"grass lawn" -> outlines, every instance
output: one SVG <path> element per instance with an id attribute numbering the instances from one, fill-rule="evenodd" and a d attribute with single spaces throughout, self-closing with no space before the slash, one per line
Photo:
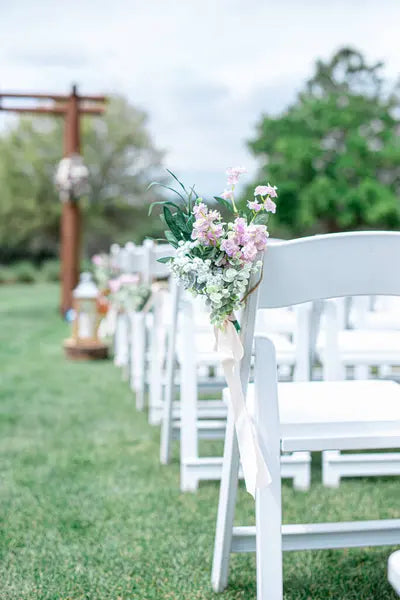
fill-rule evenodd
<path id="1" fill-rule="evenodd" d="M 159 430 L 147 425 L 146 416 L 135 411 L 132 394 L 111 362 L 93 364 L 68 362 L 62 355 L 61 343 L 68 331 L 56 311 L 58 292 L 54 285 L 4 286 L 0 288 L 0 474 L 0 600 L 72 600 L 248 599 L 255 598 L 255 561 L 252 555 L 233 556 L 229 587 L 223 595 L 213 594 L 209 583 L 218 492 L 216 483 L 203 484 L 197 494 L 180 494 L 178 460 L 168 467 L 159 466 Z M 395 597 L 386 581 L 386 562 L 391 549 L 373 549 L 293 553 L 285 555 L 285 600 L 383 600 Z M 294 492 L 288 483 L 284 483 L 284 517 L 288 521 L 400 517 L 400 481 L 396 478 L 345 481 L 338 491 L 326 490 L 319 484 L 318 462 L 316 461 L 311 493 Z M 253 522 L 252 499 L 241 488 L 237 513 L 237 523 Z"/>

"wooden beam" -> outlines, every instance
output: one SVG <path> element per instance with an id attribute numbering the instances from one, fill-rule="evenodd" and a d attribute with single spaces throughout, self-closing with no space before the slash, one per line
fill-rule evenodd
<path id="1" fill-rule="evenodd" d="M 67 101 L 70 96 L 64 95 L 55 94 L 33 93 L 25 93 L 15 92 L 17 93 L 8 92 L 4 93 L 0 92 L 0 98 L 14 98 L 37 99 L 45 99 L 59 101 Z M 107 102 L 107 97 L 100 95 L 76 95 L 79 100 L 95 102 Z"/>
<path id="2" fill-rule="evenodd" d="M 0 111 L 7 112 L 22 113 L 49 114 L 57 116 L 58 115 L 64 115 L 66 111 L 66 107 L 62 106 L 46 107 L 34 107 L 30 108 L 26 107 L 15 107 L 1 106 L 0 104 Z"/>

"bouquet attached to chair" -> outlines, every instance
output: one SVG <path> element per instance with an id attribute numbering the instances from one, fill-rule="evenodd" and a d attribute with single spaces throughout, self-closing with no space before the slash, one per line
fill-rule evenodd
<path id="1" fill-rule="evenodd" d="M 258 444 L 257 436 L 252 419 L 247 410 L 243 394 L 239 371 L 243 350 L 238 332 L 240 328 L 235 312 L 242 308 L 247 297 L 254 289 L 248 289 L 251 276 L 255 273 L 262 275 L 262 261 L 258 259 L 267 246 L 268 233 L 267 226 L 269 213 L 275 213 L 276 207 L 274 200 L 277 196 L 276 187 L 269 185 L 256 186 L 253 198 L 242 207 L 238 207 L 235 201 L 235 189 L 240 176 L 247 171 L 242 166 L 227 169 L 227 189 L 219 196 L 214 197 L 216 205 L 212 207 L 205 204 L 192 186 L 189 190 L 169 171 L 180 188 L 165 187 L 176 194 L 176 198 L 152 204 L 162 205 L 162 218 L 167 228 L 165 232 L 166 239 L 176 249 L 174 257 L 163 257 L 160 261 L 169 263 L 171 271 L 181 285 L 192 294 L 204 296 L 210 311 L 210 319 L 215 329 L 217 348 L 221 358 L 230 393 L 245 480 L 248 491 L 254 495 L 256 488 L 264 487 L 270 480 L 269 472 Z M 218 207 L 227 215 L 225 220 Z"/>
<path id="2" fill-rule="evenodd" d="M 122 274 L 118 277 L 109 281 L 109 284 L 111 292 L 111 300 L 118 310 L 128 313 L 133 312 L 139 312 L 144 311 L 150 302 L 152 290 L 151 291 L 151 286 L 140 282 L 140 279 L 139 275 L 126 273 L 127 274 Z"/>

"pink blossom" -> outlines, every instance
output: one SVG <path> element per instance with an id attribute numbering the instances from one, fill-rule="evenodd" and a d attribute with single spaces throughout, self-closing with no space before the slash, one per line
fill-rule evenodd
<path id="1" fill-rule="evenodd" d="M 271 186 L 268 182 L 268 185 L 264 186 L 261 185 L 256 187 L 254 191 L 254 196 L 259 196 L 257 195 L 264 197 L 268 195 L 272 198 L 276 198 L 277 197 L 276 186 Z"/>
<path id="2" fill-rule="evenodd" d="M 263 207 L 263 205 L 259 203 L 255 200 L 256 201 L 248 201 L 247 205 L 249 209 L 255 211 L 255 212 L 259 212 Z"/>
<path id="3" fill-rule="evenodd" d="M 247 232 L 250 242 L 254 244 L 258 252 L 259 251 L 263 251 L 267 244 L 267 240 L 268 236 L 267 227 L 264 225 L 257 225 L 251 224 L 248 228 Z"/>
<path id="4" fill-rule="evenodd" d="M 233 197 L 233 190 L 223 190 L 225 191 L 221 194 L 221 198 L 226 199 L 224 200 L 232 199 Z"/>
<path id="5" fill-rule="evenodd" d="M 239 235 L 243 235 L 245 233 L 247 225 L 246 220 L 242 217 L 237 217 L 234 222 L 234 229 L 235 233 Z"/>
<path id="6" fill-rule="evenodd" d="M 196 216 L 191 237 L 195 240 L 199 240 L 203 245 L 207 246 L 211 245 L 215 246 L 218 240 L 223 234 L 223 225 L 219 222 L 221 219 L 221 214 L 215 210 L 210 211 L 205 204 L 202 203 L 195 205 L 193 211 Z"/>
<path id="7" fill-rule="evenodd" d="M 103 263 L 103 258 L 101 255 L 97 254 L 93 256 L 92 259 L 91 258 L 93 264 L 97 266 L 101 266 Z"/>
<path id="8" fill-rule="evenodd" d="M 274 214 L 276 213 L 276 204 L 270 197 L 266 197 L 264 201 L 264 210 L 265 208 L 266 212 L 270 212 Z"/>
<path id="9" fill-rule="evenodd" d="M 242 256 L 246 263 L 247 262 L 253 262 L 256 257 L 258 251 L 256 246 L 253 242 L 249 241 L 242 249 Z"/>
<path id="10" fill-rule="evenodd" d="M 240 253 L 240 249 L 238 245 L 236 244 L 235 239 L 231 237 L 231 238 L 224 239 L 221 244 L 221 249 L 224 250 L 229 257 L 233 257 L 237 255 Z"/>
<path id="11" fill-rule="evenodd" d="M 197 217 L 198 215 L 200 216 L 204 216 L 207 214 L 208 210 L 207 206 L 203 203 L 200 202 L 200 203 L 194 205 L 193 210 L 194 215 Z"/>
<path id="12" fill-rule="evenodd" d="M 227 169 L 226 173 L 228 176 L 228 180 L 227 180 L 229 185 L 234 185 L 238 184 L 239 176 L 245 173 L 247 173 L 247 169 L 243 167 L 231 167 Z"/>
<path id="13" fill-rule="evenodd" d="M 121 283 L 119 278 L 115 278 L 117 279 L 111 279 L 108 284 L 111 292 L 112 293 L 114 294 L 118 292 L 121 286 Z"/>

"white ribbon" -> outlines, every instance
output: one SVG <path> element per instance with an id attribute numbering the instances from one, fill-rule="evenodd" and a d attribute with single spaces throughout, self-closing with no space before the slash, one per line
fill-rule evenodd
<path id="1" fill-rule="evenodd" d="M 248 411 L 243 393 L 242 384 L 240 376 L 240 363 L 244 353 L 241 341 L 232 321 L 228 320 L 222 329 L 215 329 L 216 343 L 216 348 L 221 360 L 225 376 L 230 393 L 230 401 L 233 412 L 241 462 L 247 491 L 255 498 L 256 489 L 264 488 L 271 483 L 271 476 L 258 442 L 258 438 L 254 422 Z"/>

